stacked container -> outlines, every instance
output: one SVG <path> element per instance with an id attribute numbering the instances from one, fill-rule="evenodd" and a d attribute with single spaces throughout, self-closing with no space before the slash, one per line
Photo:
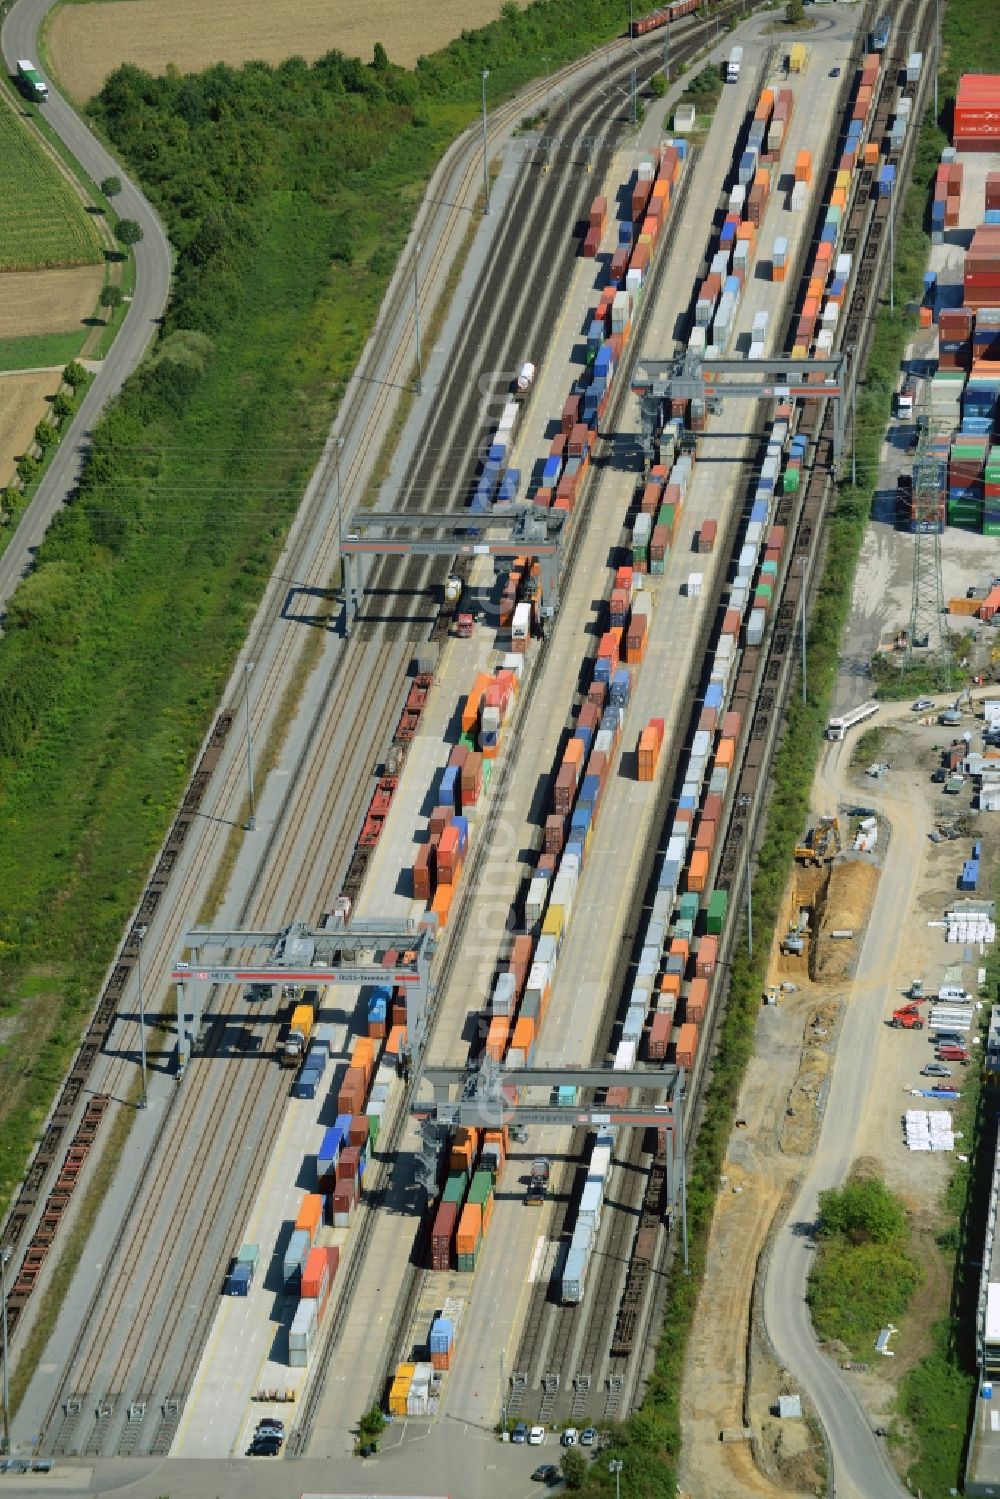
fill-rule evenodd
<path id="1" fill-rule="evenodd" d="M 984 226 L 975 229 L 970 247 L 965 256 L 964 279 L 964 301 L 966 306 L 974 309 L 1000 306 L 1000 226 Z"/>
<path id="2" fill-rule="evenodd" d="M 966 74 L 960 78 L 954 114 L 953 143 L 957 150 L 974 151 L 1000 151 L 1000 75 Z"/>

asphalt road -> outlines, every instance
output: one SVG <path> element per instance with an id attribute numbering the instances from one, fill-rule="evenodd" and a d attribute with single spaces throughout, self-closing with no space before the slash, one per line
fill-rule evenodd
<path id="1" fill-rule="evenodd" d="M 134 296 L 117 338 L 95 377 L 46 474 L 0 562 L 0 618 L 53 517 L 76 486 L 89 435 L 99 415 L 139 363 L 163 313 L 169 292 L 172 260 L 169 243 L 157 215 L 119 163 L 95 137 L 48 79 L 49 95 L 41 110 L 50 125 L 95 183 L 109 175 L 119 175 L 124 188 L 113 204 L 119 216 L 136 220 L 142 226 L 144 239 L 135 246 L 136 280 Z M 42 21 L 56 0 L 19 0 L 0 29 L 0 47 L 8 73 L 15 74 L 17 58 L 30 58 L 38 64 L 38 35 Z"/>
<path id="2" fill-rule="evenodd" d="M 893 797 L 874 785 L 864 795 L 891 822 L 891 839 L 845 1015 L 816 1155 L 775 1244 L 765 1284 L 764 1319 L 778 1357 L 811 1396 L 833 1451 L 834 1491 L 839 1499 L 899 1499 L 906 1494 L 845 1374 L 820 1350 L 805 1299 L 813 1251 L 819 1192 L 842 1184 L 852 1165 L 865 1098 L 877 1084 L 874 1039 L 884 1019 L 884 978 L 894 967 L 908 912 L 913 909 L 916 879 L 929 826 L 924 809 Z M 848 766 L 852 741 L 828 745 L 820 771 L 820 799 L 835 810 L 842 771 Z"/>

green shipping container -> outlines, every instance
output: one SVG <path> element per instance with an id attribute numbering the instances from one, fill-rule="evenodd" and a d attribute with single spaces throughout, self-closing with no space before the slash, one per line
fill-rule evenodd
<path id="1" fill-rule="evenodd" d="M 675 923 L 673 931 L 673 935 L 680 939 L 686 940 L 690 943 L 693 939 L 694 933 L 694 919 L 678 919 Z"/>
<path id="2" fill-rule="evenodd" d="M 492 1173 L 487 1170 L 479 1170 L 474 1174 L 469 1193 L 468 1202 L 484 1207 L 493 1193 L 493 1180 Z"/>
<path id="3" fill-rule="evenodd" d="M 661 505 L 658 513 L 656 524 L 666 526 L 671 534 L 675 524 L 675 507 L 673 503 Z"/>
<path id="4" fill-rule="evenodd" d="M 377 1143 L 381 1121 L 379 1115 L 367 1114 L 369 1133 L 369 1144 L 373 1150 Z"/>
<path id="5" fill-rule="evenodd" d="M 475 741 L 475 736 L 471 733 L 463 733 L 460 738 L 459 744 L 467 749 L 471 753 L 476 752 L 477 747 Z"/>
<path id="6" fill-rule="evenodd" d="M 767 560 L 762 564 L 761 573 L 762 579 L 772 579 L 776 578 L 777 570 L 777 562 L 772 560 Z"/>
<path id="7" fill-rule="evenodd" d="M 493 760 L 484 758 L 482 765 L 483 777 L 483 784 L 484 792 L 488 788 L 492 772 L 493 766 L 495 762 Z"/>
<path id="8" fill-rule="evenodd" d="M 679 904 L 679 919 L 692 922 L 696 922 L 700 906 L 700 901 L 697 893 L 689 892 L 681 896 Z"/>
<path id="9" fill-rule="evenodd" d="M 1000 536 L 1000 524 L 993 522 L 983 522 L 982 535 L 995 537 Z"/>
<path id="10" fill-rule="evenodd" d="M 783 492 L 790 493 L 797 491 L 800 483 L 800 470 L 787 468 L 782 477 Z"/>
<path id="11" fill-rule="evenodd" d="M 477 1264 L 478 1256 L 478 1251 L 474 1254 L 457 1254 L 457 1271 L 464 1273 L 474 1273 Z"/>
<path id="12" fill-rule="evenodd" d="M 650 573 L 653 575 L 664 575 L 665 571 L 665 561 L 661 560 L 653 559 L 650 564 Z"/>
<path id="13" fill-rule="evenodd" d="M 728 905 L 728 891 L 714 891 L 710 898 L 707 910 L 706 925 L 707 933 L 711 935 L 720 935 L 724 927 Z"/>
<path id="14" fill-rule="evenodd" d="M 462 1205 L 467 1185 L 467 1179 L 464 1171 L 450 1173 L 446 1182 L 443 1195 L 443 1203 L 453 1202 Z"/>

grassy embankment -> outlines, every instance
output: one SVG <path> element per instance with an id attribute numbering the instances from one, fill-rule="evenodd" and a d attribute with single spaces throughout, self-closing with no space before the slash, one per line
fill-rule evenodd
<path id="1" fill-rule="evenodd" d="M 4 204 L 0 220 L 0 271 L 19 271 L 48 267 L 96 264 L 103 258 L 97 231 L 73 188 L 40 145 L 5 93 L 0 91 L 0 203 Z"/>
<path id="2" fill-rule="evenodd" d="M 175 292 L 158 357 L 129 382 L 119 402 L 98 425 L 79 503 L 57 520 L 39 553 L 37 570 L 16 597 L 0 650 L 0 1009 L 4 1038 L 0 1051 L 0 1212 L 9 1200 L 186 775 L 337 403 L 369 330 L 433 163 L 480 105 L 480 68 L 488 65 L 493 103 L 531 78 L 619 32 L 621 8 L 609 0 L 548 0 L 464 38 L 408 71 L 332 57 L 314 66 L 216 68 L 198 77 L 151 80 L 128 68 L 113 77 L 95 107 L 96 120 L 136 169 L 165 219 L 178 253 Z"/>

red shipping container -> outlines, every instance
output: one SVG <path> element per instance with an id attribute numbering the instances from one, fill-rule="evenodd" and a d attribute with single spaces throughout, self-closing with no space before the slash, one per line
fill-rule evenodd
<path id="1" fill-rule="evenodd" d="M 713 550 L 717 537 L 717 521 L 713 519 L 706 519 L 702 524 L 698 534 L 698 552 L 703 553 L 709 553 Z"/>
<path id="2" fill-rule="evenodd" d="M 582 242 L 581 252 L 584 258 L 596 258 L 599 248 L 601 235 L 599 230 L 594 229 L 590 229 Z"/>
<path id="3" fill-rule="evenodd" d="M 560 855 L 562 851 L 564 838 L 565 820 L 564 816 L 557 814 L 551 814 L 546 818 L 544 830 L 544 852 Z"/>
<path id="4" fill-rule="evenodd" d="M 725 635 L 737 636 L 740 628 L 740 612 L 736 609 L 731 608 L 726 610 L 723 621 L 721 633 Z"/>
<path id="5" fill-rule="evenodd" d="M 432 898 L 435 880 L 435 845 L 438 840 L 432 839 L 420 847 L 412 869 L 413 893 L 415 899 L 427 901 Z"/>
<path id="6" fill-rule="evenodd" d="M 572 810 L 572 803 L 575 795 L 577 780 L 576 769 L 575 765 L 563 763 L 558 772 L 554 789 L 553 804 L 555 812 L 563 816 L 569 815 Z"/>
<path id="7" fill-rule="evenodd" d="M 739 712 L 731 710 L 724 715 L 721 730 L 721 737 L 738 740 L 741 727 L 741 716 Z"/>
<path id="8" fill-rule="evenodd" d="M 697 730 L 707 732 L 711 734 L 715 731 L 718 721 L 718 709 L 706 706 L 701 709 L 697 726 Z"/>
<path id="9" fill-rule="evenodd" d="M 549 876 L 554 876 L 557 863 L 557 856 L 547 852 L 540 855 L 536 864 L 536 869 L 537 873 Z"/>
<path id="10" fill-rule="evenodd" d="M 722 815 L 723 807 L 723 799 L 721 794 L 713 792 L 706 797 L 702 813 L 702 817 L 705 822 L 717 824 Z"/>
<path id="11" fill-rule="evenodd" d="M 685 1003 L 685 1019 L 696 1024 L 700 1024 L 704 1021 L 708 1005 L 708 980 L 703 977 L 697 977 L 691 981 Z"/>
<path id="12" fill-rule="evenodd" d="M 680 1026 L 675 1046 L 675 1059 L 676 1065 L 688 1068 L 693 1067 L 696 1054 L 698 1041 L 698 1026 L 690 1021 Z"/>
<path id="13" fill-rule="evenodd" d="M 655 1013 L 648 1033 L 647 1048 L 647 1056 L 650 1061 L 662 1061 L 666 1058 L 672 1027 L 672 1016 L 664 1013 Z"/>
<path id="14" fill-rule="evenodd" d="M 696 973 L 698 977 L 709 977 L 714 973 L 717 960 L 718 946 L 718 938 L 714 936 L 705 936 L 700 940 L 696 957 Z"/>
<path id="15" fill-rule="evenodd" d="M 365 1076 L 362 1068 L 352 1067 L 346 1071 L 338 1093 L 337 1106 L 337 1114 L 353 1114 L 362 1112 L 365 1100 Z"/>
<path id="16" fill-rule="evenodd" d="M 451 1266 L 451 1251 L 457 1225 L 459 1205 L 453 1202 L 447 1202 L 440 1205 L 435 1216 L 431 1237 L 431 1254 L 432 1268 L 436 1270 L 448 1270 Z"/>

